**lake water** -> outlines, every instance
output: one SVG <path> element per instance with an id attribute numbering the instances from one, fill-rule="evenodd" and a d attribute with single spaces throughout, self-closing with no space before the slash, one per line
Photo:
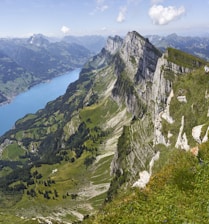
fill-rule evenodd
<path id="1" fill-rule="evenodd" d="M 64 94 L 69 84 L 77 80 L 79 76 L 80 69 L 77 69 L 65 74 L 57 77 L 48 82 L 39 84 L 33 87 L 27 91 L 18 95 L 11 103 L 0 106 L 0 136 L 13 127 L 16 121 L 24 116 L 29 113 L 34 113 L 38 110 L 44 108 L 47 102 L 51 101 Z"/>

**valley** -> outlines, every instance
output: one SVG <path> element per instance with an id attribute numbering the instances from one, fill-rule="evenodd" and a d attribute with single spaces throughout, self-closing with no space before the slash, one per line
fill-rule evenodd
<path id="1" fill-rule="evenodd" d="M 118 36 L 108 38 L 106 45 L 99 53 L 89 59 L 83 66 L 79 75 L 79 79 L 69 85 L 65 93 L 49 103 L 42 109 L 33 114 L 29 114 L 17 121 L 15 127 L 0 137 L 1 154 L 0 171 L 0 222 L 5 223 L 51 223 L 55 224 L 84 223 L 159 223 L 163 222 L 174 223 L 192 222 L 199 223 L 207 223 L 208 217 L 208 195 L 204 194 L 208 185 L 208 115 L 209 104 L 208 97 L 208 76 L 203 67 L 209 63 L 205 60 L 177 49 L 169 47 L 163 53 L 147 39 L 135 31 L 128 33 L 123 39 Z M 133 188 L 134 183 L 140 179 L 141 172 L 150 172 L 150 180 L 144 188 Z M 149 170 L 151 162 L 156 153 L 160 157 L 152 165 L 152 171 Z M 194 156 L 191 152 L 194 147 L 198 147 L 198 155 Z M 195 127 L 202 127 L 198 134 L 192 134 Z"/>

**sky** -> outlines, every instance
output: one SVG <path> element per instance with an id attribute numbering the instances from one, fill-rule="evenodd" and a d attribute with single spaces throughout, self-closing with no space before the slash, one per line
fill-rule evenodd
<path id="1" fill-rule="evenodd" d="M 180 35 L 193 35 L 197 36 L 207 34 L 209 35 L 209 0 L 0 0 L 0 37 L 25 37 L 40 33 L 47 36 L 61 37 L 67 35 L 74 35 L 78 36 L 87 35 L 124 35 L 128 32 L 134 30 L 138 32 L 142 35 L 156 34 L 163 35 L 168 35 L 172 33 L 176 33 Z"/>

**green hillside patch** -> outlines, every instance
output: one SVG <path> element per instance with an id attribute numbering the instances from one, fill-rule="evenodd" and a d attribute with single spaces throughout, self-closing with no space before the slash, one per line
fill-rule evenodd
<path id="1" fill-rule="evenodd" d="M 99 160 L 94 166 L 93 171 L 93 175 L 91 176 L 91 180 L 93 183 L 94 184 L 105 183 L 109 183 L 111 179 L 110 176 L 110 165 L 113 158 L 113 155 L 111 155 L 106 157 L 105 157 Z"/>
<path id="2" fill-rule="evenodd" d="M 36 118 L 36 115 L 34 114 L 28 114 L 16 122 L 16 126 L 17 125 L 20 123 L 18 122 L 22 123 L 20 122 L 25 122 Z"/>
<path id="3" fill-rule="evenodd" d="M 173 48 L 168 48 L 167 50 L 168 60 L 180 66 L 184 66 L 182 67 L 193 69 L 198 68 L 204 65 L 205 65 L 206 62 L 202 59 L 194 56 L 190 54 L 184 52 Z"/>
<path id="4" fill-rule="evenodd" d="M 12 144 L 8 146 L 3 150 L 1 159 L 4 160 L 9 160 L 13 161 L 21 159 L 20 158 L 20 157 L 25 155 L 25 150 L 22 149 L 18 144 L 14 143 L 15 144 Z"/>
<path id="5" fill-rule="evenodd" d="M 200 163 L 198 159 L 191 154 L 180 150 L 172 150 L 168 158 L 167 162 L 160 170 L 160 171 L 153 175 L 150 182 L 145 189 L 128 189 L 125 193 L 121 192 L 112 202 L 106 204 L 98 214 L 91 218 L 84 221 L 84 223 L 94 224 L 118 223 L 122 224 L 145 223 L 192 223 L 208 223 L 209 215 L 209 195 L 206 193 L 209 185 L 209 167 L 208 163 L 209 153 L 209 145 L 208 143 L 201 146 L 201 158 L 204 162 Z"/>
<path id="6" fill-rule="evenodd" d="M 36 214 L 41 214 L 41 216 L 47 216 L 51 214 L 61 213 L 58 216 L 62 217 L 62 220 L 72 220 L 76 221 L 78 218 L 70 211 L 75 211 L 85 215 L 89 214 L 91 212 L 90 207 L 99 208 L 106 197 L 107 186 L 109 186 L 110 178 L 110 163 L 113 156 L 108 156 L 100 159 L 89 167 L 85 164 L 85 160 L 91 155 L 89 152 L 84 152 L 81 157 L 72 162 L 68 161 L 63 161 L 59 163 L 51 165 L 45 164 L 34 166 L 30 171 L 32 177 L 29 184 L 24 183 L 26 187 L 22 196 L 21 200 L 17 201 L 15 206 L 13 205 L 14 213 L 18 212 L 18 216 L 23 216 L 29 219 L 38 215 Z M 75 154 L 68 152 L 68 156 L 71 157 Z M 56 215 L 52 215 L 54 220 Z M 13 183 L 15 186 L 17 183 Z"/>
<path id="7" fill-rule="evenodd" d="M 18 216 L 10 214 L 6 214 L 6 212 L 2 213 L 0 213 L 0 223 L 3 224 L 15 223 L 16 224 L 39 224 L 38 220 L 30 220 L 18 217 Z"/>
<path id="8" fill-rule="evenodd" d="M 33 183 L 27 186 L 27 189 L 25 189 L 24 194 L 21 200 L 17 203 L 15 207 L 19 212 L 24 208 L 24 215 L 28 216 L 29 218 L 34 216 L 38 213 L 45 215 L 49 214 L 54 210 L 54 206 L 58 207 L 61 206 L 68 208 L 74 205 L 75 201 L 72 197 L 72 195 L 77 193 L 78 189 L 86 181 L 86 170 L 84 162 L 85 155 L 78 160 L 76 160 L 74 164 L 67 162 L 63 162 L 59 164 L 50 165 L 44 164 L 39 167 L 33 167 L 31 170 L 31 174 L 33 178 Z"/>
<path id="9" fill-rule="evenodd" d="M 82 111 L 81 109 L 80 115 L 82 120 L 87 121 L 89 127 L 94 127 L 100 125 L 102 126 L 107 120 L 108 119 L 110 119 L 113 114 L 117 112 L 118 108 L 118 106 L 116 102 L 113 99 L 109 98 L 107 99 L 102 101 L 101 103 L 92 105 L 93 106 L 85 107 Z"/>

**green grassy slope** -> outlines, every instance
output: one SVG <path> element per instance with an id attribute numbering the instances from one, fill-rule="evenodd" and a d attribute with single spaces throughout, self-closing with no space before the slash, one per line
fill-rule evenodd
<path id="1" fill-rule="evenodd" d="M 45 110 L 41 110 L 34 114 L 30 114 L 21 119 L 16 122 L 16 129 L 9 131 L 6 135 L 2 137 L 2 141 L 9 138 L 11 141 L 4 149 L 1 159 L 0 182 L 1 201 L 0 206 L 0 211 L 9 219 L 9 214 L 23 218 L 23 223 L 33 218 L 37 221 L 39 217 L 51 220 L 56 223 L 59 218 L 60 222 L 75 221 L 81 219 L 86 215 L 99 208 L 105 199 L 108 188 L 111 180 L 110 173 L 110 165 L 113 157 L 113 153 L 116 148 L 117 139 L 121 133 L 123 124 L 129 122 L 130 118 L 124 107 L 117 104 L 111 97 L 111 91 L 116 78 L 112 67 L 107 67 L 90 73 L 86 67 L 86 72 L 82 73 L 80 79 L 75 83 L 70 85 L 65 95 L 52 102 L 48 103 Z"/>
<path id="2" fill-rule="evenodd" d="M 199 160 L 190 153 L 180 150 L 171 150 L 165 161 L 159 160 L 158 163 L 161 163 L 161 168 L 157 173 L 153 175 L 150 182 L 144 190 L 130 188 L 126 193 L 122 192 L 111 202 L 106 204 L 98 215 L 84 221 L 84 223 L 98 224 L 115 223 L 119 224 L 146 223 L 208 223 L 209 215 L 209 197 L 208 193 L 209 179 L 209 142 L 200 146 L 200 156 L 203 161 L 200 164 Z"/>
<path id="3" fill-rule="evenodd" d="M 174 94 L 170 104 L 170 115 L 175 122 L 171 124 L 162 119 L 162 132 L 166 138 L 169 131 L 173 135 L 169 138 L 171 145 L 168 147 L 161 145 L 156 145 L 155 150 L 161 151 L 160 158 L 155 164 L 150 182 L 145 189 L 137 189 L 131 188 L 131 183 L 128 184 L 124 179 L 129 180 L 130 176 L 123 175 L 116 179 L 118 186 L 116 186 L 117 194 L 110 202 L 106 203 L 99 213 L 89 219 L 85 220 L 84 223 L 108 224 L 115 223 L 121 224 L 144 223 L 208 223 L 209 215 L 209 198 L 207 190 L 209 183 L 209 142 L 199 145 L 200 151 L 198 157 L 193 156 L 190 152 L 174 148 L 178 135 L 182 117 L 183 115 L 185 121 L 183 130 L 186 134 L 191 148 L 199 144 L 192 138 L 192 128 L 198 125 L 204 124 L 201 134 L 201 139 L 205 135 L 207 127 L 209 126 L 208 115 L 209 102 L 207 94 L 209 90 L 208 88 L 209 76 L 204 71 L 203 64 L 195 64 L 196 69 L 192 72 L 187 74 L 172 77 L 172 86 Z M 133 121 L 132 125 L 125 128 L 122 136 L 120 149 L 121 151 L 121 164 L 125 163 L 126 167 L 125 172 L 129 168 L 126 161 L 134 138 L 131 134 L 133 131 L 134 124 L 136 126 L 139 121 Z M 179 60 L 184 64 L 189 59 L 186 54 L 181 54 L 175 58 Z M 185 96 L 188 102 L 179 102 L 177 96 Z M 191 66 L 194 61 L 194 57 L 191 57 Z M 145 129 L 148 136 L 149 129 Z M 172 53 L 178 53 L 175 49 Z"/>

